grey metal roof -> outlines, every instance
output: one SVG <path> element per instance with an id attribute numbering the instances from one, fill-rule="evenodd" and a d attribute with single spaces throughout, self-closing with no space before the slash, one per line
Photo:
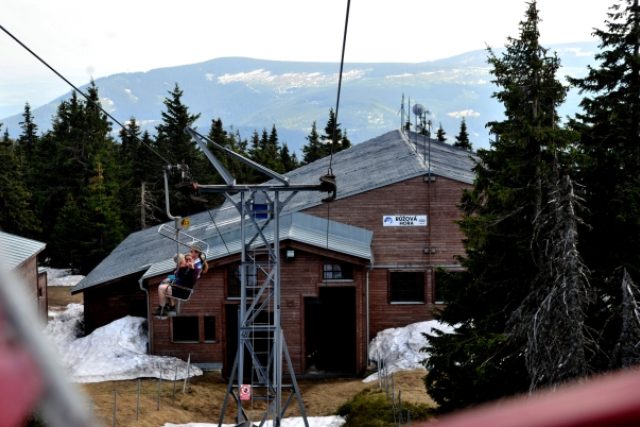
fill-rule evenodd
<path id="1" fill-rule="evenodd" d="M 158 233 L 159 225 L 129 235 L 120 245 L 73 288 L 73 293 L 129 275 L 144 273 L 145 278 L 168 272 L 176 267 L 173 258 L 178 250 L 184 253 L 184 248 L 179 248 L 177 243 L 164 237 Z M 280 240 L 289 239 L 308 244 L 371 260 L 372 256 L 371 248 L 372 232 L 361 228 L 324 219 L 301 213 L 281 214 L 280 223 Z M 192 221 L 202 223 L 185 231 L 189 235 L 210 244 L 206 254 L 208 260 L 219 258 L 241 252 L 239 221 L 214 225 L 203 221 L 211 217 L 200 214 L 191 217 Z M 273 221 L 264 229 L 264 235 L 273 240 Z M 251 230 L 247 229 L 247 234 L 252 234 Z"/>
<path id="2" fill-rule="evenodd" d="M 319 185 L 319 178 L 327 173 L 331 161 L 331 169 L 337 180 L 337 200 L 427 174 L 431 162 L 431 173 L 465 183 L 473 183 L 474 155 L 437 141 L 413 134 L 407 136 L 395 129 L 376 138 L 355 145 L 348 149 L 306 165 L 286 174 L 292 184 Z M 106 283 L 131 274 L 144 272 L 147 277 L 154 272 L 163 273 L 173 268 L 173 256 L 176 252 L 176 244 L 157 233 L 158 226 L 130 234 L 118 247 L 71 290 L 75 293 L 96 285 Z M 239 232 L 239 214 L 231 201 L 227 201 L 217 209 L 190 215 L 191 225 L 187 234 L 210 244 L 209 256 L 214 258 L 239 251 L 239 239 L 231 237 Z M 282 209 L 281 232 L 290 233 L 284 236 L 311 244 L 315 241 L 317 246 L 326 247 L 326 220 L 320 218 L 325 228 L 322 233 L 316 227 L 323 227 L 310 219 L 301 219 L 310 215 L 292 217 L 290 228 L 284 227 L 286 215 L 321 204 L 326 194 L 313 191 L 301 191 L 294 195 Z M 366 250 L 361 246 L 366 241 L 365 230 L 331 221 L 329 236 L 335 250 L 367 258 L 371 248 Z"/>
<path id="3" fill-rule="evenodd" d="M 287 174 L 292 184 L 317 183 L 320 176 L 326 174 L 331 160 L 331 168 L 337 180 L 337 200 L 419 176 L 429 173 L 428 160 L 431 159 L 431 173 L 465 183 L 472 184 L 474 177 L 472 170 L 475 164 L 475 155 L 471 153 L 414 133 L 406 136 L 398 130 L 394 130 L 373 139 L 366 141 L 334 154 L 332 159 L 326 157 L 297 169 Z M 298 195 L 287 206 L 288 210 L 302 210 L 322 203 L 321 199 L 327 195 L 314 192 L 305 192 Z"/>
<path id="4" fill-rule="evenodd" d="M 19 266 L 30 258 L 36 255 L 46 248 L 46 244 L 45 243 L 15 235 L 0 231 L 0 253 L 3 258 L 4 265 L 11 270 Z"/>
<path id="5" fill-rule="evenodd" d="M 280 241 L 291 240 L 309 245 L 328 249 L 337 252 L 350 255 L 372 261 L 373 255 L 371 249 L 372 231 L 301 213 L 292 213 L 280 217 L 279 234 Z M 242 242 L 239 227 L 209 239 L 210 247 L 207 253 L 207 261 L 239 253 L 242 247 Z M 155 263 L 144 273 L 143 278 L 153 277 L 171 271 L 175 269 L 175 262 L 172 258 Z M 275 224 L 272 220 L 263 231 L 265 238 L 269 244 L 273 242 Z M 255 229 L 251 226 L 246 229 L 247 235 L 254 235 Z M 172 255 L 176 255 L 174 250 Z"/>

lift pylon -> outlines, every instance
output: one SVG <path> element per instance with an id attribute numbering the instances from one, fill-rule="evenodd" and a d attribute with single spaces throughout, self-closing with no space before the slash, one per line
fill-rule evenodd
<path id="1" fill-rule="evenodd" d="M 237 408 L 236 422 L 240 425 L 252 425 L 251 417 L 256 411 L 248 412 L 244 405 L 257 400 L 264 401 L 265 409 L 257 422 L 262 426 L 271 419 L 274 427 L 279 427 L 292 399 L 296 399 L 306 427 L 309 427 L 304 406 L 281 325 L 280 258 L 279 219 L 282 209 L 298 191 L 317 191 L 330 193 L 323 201 L 334 200 L 336 193 L 336 181 L 333 175 L 322 176 L 318 185 L 292 185 L 288 178 L 234 152 L 187 128 L 186 132 L 190 135 L 225 181 L 223 185 L 194 185 L 201 193 L 222 193 L 236 208 L 240 216 L 240 232 L 242 244 L 240 269 L 241 295 L 238 316 L 238 346 L 219 420 L 221 427 L 230 398 L 235 401 Z M 238 184 L 235 179 L 207 147 L 207 143 L 271 178 L 271 184 Z M 290 383 L 283 384 L 284 364 Z M 289 390 L 289 396 L 283 403 L 282 396 L 283 389 Z"/>

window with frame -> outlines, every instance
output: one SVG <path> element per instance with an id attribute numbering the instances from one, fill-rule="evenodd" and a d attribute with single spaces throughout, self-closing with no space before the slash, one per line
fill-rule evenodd
<path id="1" fill-rule="evenodd" d="M 247 285 L 247 298 L 252 298 L 258 292 L 258 288 L 260 287 L 267 276 L 260 265 L 252 263 L 244 263 Z M 242 264 L 235 264 L 227 267 L 227 279 L 226 283 L 227 287 L 227 298 L 234 299 L 239 299 L 241 296 L 241 272 Z"/>
<path id="2" fill-rule="evenodd" d="M 216 340 L 216 320 L 215 316 L 203 316 L 204 342 L 212 342 Z"/>
<path id="3" fill-rule="evenodd" d="M 349 264 L 345 263 L 333 262 L 325 262 L 323 268 L 323 280 L 353 280 L 353 266 Z"/>
<path id="4" fill-rule="evenodd" d="M 241 285 L 240 264 L 233 264 L 227 268 L 227 282 L 226 280 L 227 288 L 227 298 L 240 298 L 241 294 Z"/>
<path id="5" fill-rule="evenodd" d="M 199 320 L 198 316 L 178 316 L 172 318 L 173 322 L 172 333 L 172 342 L 187 342 L 191 343 L 195 342 L 199 342 Z"/>
<path id="6" fill-rule="evenodd" d="M 389 274 L 389 299 L 391 303 L 425 303 L 425 273 L 421 271 L 416 272 L 404 271 L 391 271 Z"/>
<path id="7" fill-rule="evenodd" d="M 450 295 L 456 284 L 461 280 L 461 275 L 465 272 L 461 271 L 455 271 L 439 269 L 434 272 L 433 299 L 435 304 L 445 304 L 450 301 Z"/>
<path id="8" fill-rule="evenodd" d="M 208 316 L 180 316 L 172 317 L 172 342 L 181 343 L 188 343 L 211 342 L 216 341 L 216 320 L 215 316 Z M 202 317 L 202 322 L 199 321 Z"/>

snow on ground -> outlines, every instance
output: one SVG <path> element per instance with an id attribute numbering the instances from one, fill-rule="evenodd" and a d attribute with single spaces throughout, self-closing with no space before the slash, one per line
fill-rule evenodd
<path id="1" fill-rule="evenodd" d="M 146 354 L 147 341 L 146 318 L 127 316 L 95 330 L 89 335 L 81 337 L 83 308 L 82 304 L 69 304 L 65 310 L 60 312 L 50 312 L 51 317 L 45 329 L 45 333 L 56 347 L 62 365 L 68 372 L 71 381 L 81 383 L 133 379 L 143 377 L 161 378 L 166 380 L 183 379 L 187 376 L 202 376 L 202 370 L 180 359 L 172 357 L 155 356 Z"/>
<path id="2" fill-rule="evenodd" d="M 63 366 L 68 372 L 71 381 L 79 383 L 134 379 L 142 377 L 152 377 L 170 380 L 202 375 L 202 370 L 177 358 L 147 355 L 146 351 L 148 339 L 145 318 L 127 316 L 95 330 L 91 334 L 82 337 L 83 304 L 69 304 L 63 311 L 50 311 L 50 319 L 45 329 L 46 334 L 58 352 Z M 375 362 L 382 361 L 387 375 L 402 370 L 424 369 L 423 361 L 428 357 L 428 353 L 420 350 L 429 346 L 422 333 L 430 332 L 434 328 L 447 332 L 454 331 L 451 326 L 435 321 L 413 323 L 405 327 L 387 329 L 380 332 L 369 344 L 369 358 Z M 83 276 L 70 275 L 67 270 L 47 269 L 49 286 L 74 286 Z M 310 427 L 340 427 L 344 422 L 344 418 L 337 416 L 306 417 Z M 281 427 L 303 427 L 305 422 L 299 417 L 282 419 Z M 197 423 L 181 424 L 165 423 L 162 427 L 214 427 L 218 424 Z M 374 373 L 362 381 L 366 382 L 378 380 L 378 373 Z M 236 424 L 225 424 L 224 427 L 231 427 Z M 266 426 L 271 427 L 273 423 L 267 422 Z"/>
<path id="3" fill-rule="evenodd" d="M 85 276 L 81 275 L 73 275 L 71 270 L 65 269 L 56 269 L 48 267 L 44 269 L 47 274 L 47 282 L 48 286 L 74 286 Z"/>
<path id="4" fill-rule="evenodd" d="M 386 375 L 403 370 L 425 369 L 423 361 L 429 356 L 428 352 L 420 351 L 429 345 L 423 334 L 432 332 L 432 328 L 448 333 L 454 332 L 450 325 L 434 320 L 410 324 L 400 328 L 390 328 L 379 332 L 369 345 L 368 352 L 370 360 L 377 363 L 378 367 L 384 367 Z M 378 380 L 378 371 L 362 380 L 367 382 Z"/>

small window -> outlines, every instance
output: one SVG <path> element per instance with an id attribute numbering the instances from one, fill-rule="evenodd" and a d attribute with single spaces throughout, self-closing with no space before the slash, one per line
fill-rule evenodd
<path id="1" fill-rule="evenodd" d="M 172 338 L 173 342 L 199 342 L 199 320 L 197 316 L 179 316 L 173 318 Z"/>
<path id="2" fill-rule="evenodd" d="M 390 302 L 417 303 L 425 303 L 425 284 L 425 272 L 390 272 Z"/>
<path id="3" fill-rule="evenodd" d="M 246 298 L 252 298 L 259 290 L 266 278 L 265 267 L 255 263 L 245 263 L 246 293 Z M 241 264 L 235 264 L 227 268 L 227 298 L 238 299 L 241 297 Z"/>
<path id="4" fill-rule="evenodd" d="M 323 279 L 328 280 L 353 280 L 353 269 L 350 264 L 342 263 L 325 263 L 323 270 Z"/>
<path id="5" fill-rule="evenodd" d="M 240 298 L 241 294 L 241 284 L 240 267 L 237 263 L 227 268 L 227 298 Z"/>
<path id="6" fill-rule="evenodd" d="M 456 284 L 459 284 L 464 278 L 464 271 L 447 271 L 440 269 L 435 271 L 434 276 L 433 296 L 435 304 L 443 304 L 449 302 L 451 299 L 452 292 L 456 289 Z"/>
<path id="7" fill-rule="evenodd" d="M 204 316 L 203 323 L 204 321 L 204 341 L 207 342 L 216 341 L 216 320 L 214 316 Z"/>

